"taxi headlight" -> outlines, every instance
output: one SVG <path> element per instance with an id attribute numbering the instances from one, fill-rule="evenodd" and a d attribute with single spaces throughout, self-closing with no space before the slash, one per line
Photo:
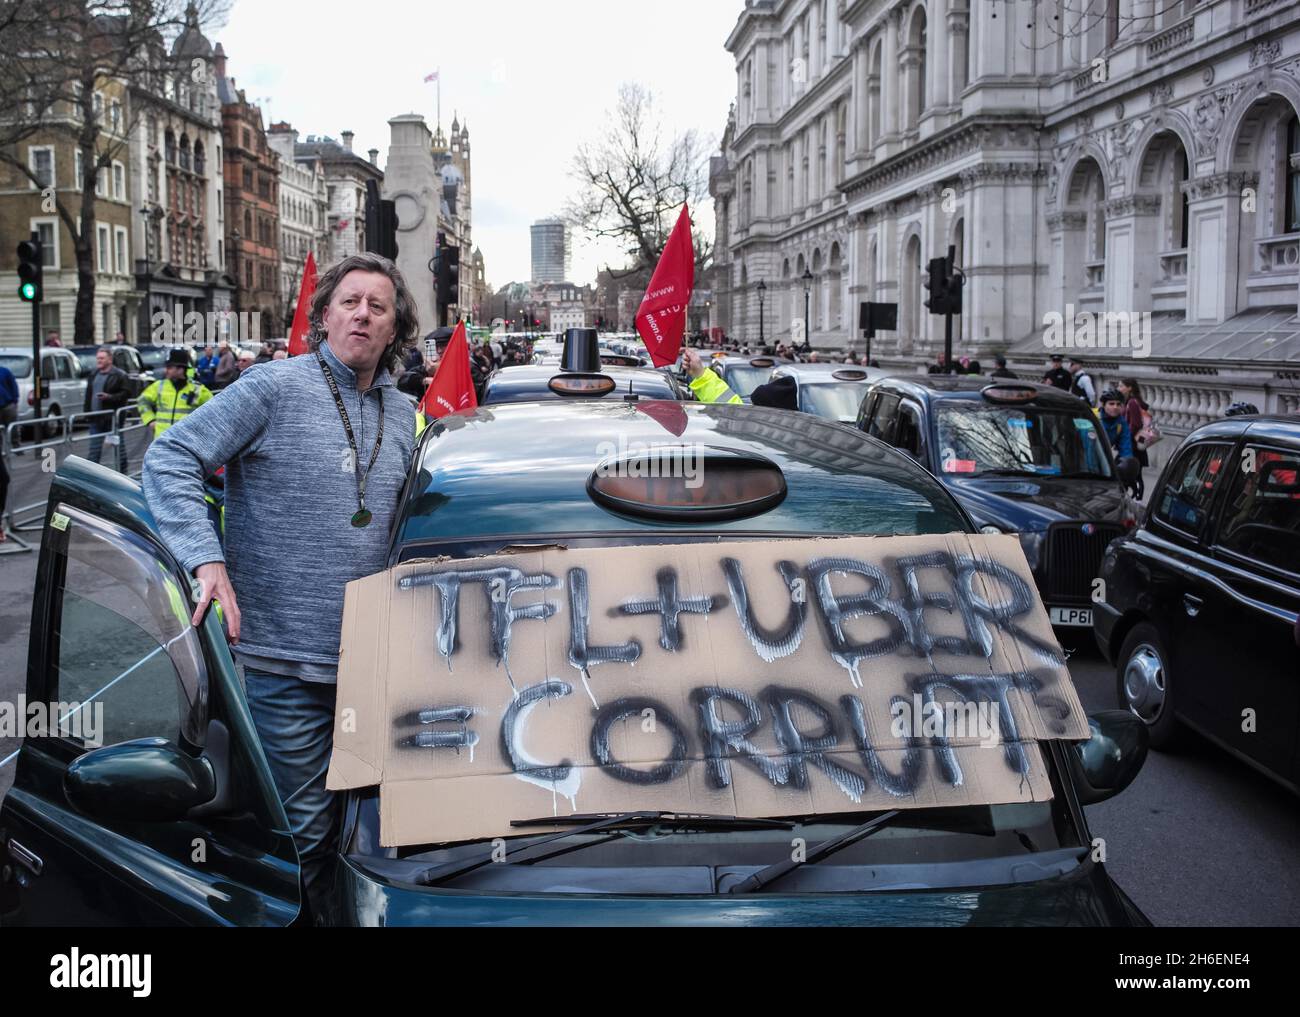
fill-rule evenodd
<path id="1" fill-rule="evenodd" d="M 1043 531 L 1022 531 L 1018 535 L 1024 553 L 1031 570 L 1036 570 L 1038 567 L 1041 549 L 1045 535 Z"/>

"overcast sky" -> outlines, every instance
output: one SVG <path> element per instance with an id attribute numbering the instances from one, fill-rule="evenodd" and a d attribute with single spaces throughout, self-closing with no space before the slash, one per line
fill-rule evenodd
<path id="1" fill-rule="evenodd" d="M 473 240 L 483 252 L 492 287 L 530 278 L 530 223 L 559 212 L 574 187 L 567 173 L 576 144 L 596 135 L 622 81 L 637 81 L 653 89 L 668 128 L 701 130 L 717 145 L 735 89 L 734 62 L 722 46 L 743 7 L 741 0 L 561 0 L 552 4 L 521 0 L 473 0 L 460 4 L 404 3 L 397 0 L 260 2 L 236 0 L 227 24 L 210 32 L 228 54 L 227 72 L 251 101 L 261 103 L 266 124 L 286 119 L 301 133 L 338 137 L 345 128 L 355 131 L 354 151 L 380 150 L 379 166 L 385 166 L 391 116 L 412 112 L 424 114 L 432 130 L 436 116 L 436 86 L 422 83 L 426 74 L 440 69 L 442 123 L 446 132 L 455 113 L 469 127 L 472 159 Z M 598 265 L 609 255 L 575 237 L 572 275 L 575 282 L 593 282 Z M 712 229 L 711 209 L 703 218 Z"/>

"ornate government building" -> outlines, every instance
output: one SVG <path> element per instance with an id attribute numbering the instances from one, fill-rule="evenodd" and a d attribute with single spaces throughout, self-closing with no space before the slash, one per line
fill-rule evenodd
<path id="1" fill-rule="evenodd" d="M 718 221 L 713 324 L 735 337 L 758 338 L 761 281 L 765 339 L 788 338 L 807 310 L 813 347 L 863 346 L 856 313 L 861 301 L 897 301 L 898 331 L 878 334 L 871 351 L 886 367 L 913 371 L 943 350 L 943 319 L 926 313 L 921 283 L 926 262 L 953 246 L 968 281 L 953 349 L 986 362 L 1004 350 L 1023 376 L 1035 378 L 1049 351 L 1047 321 L 1127 317 L 1143 330 L 1132 337 L 1080 328 L 1074 349 L 1101 379 L 1137 375 L 1168 430 L 1184 432 L 1242 398 L 1274 412 L 1300 410 L 1300 5 L 1284 0 L 748 0 L 725 45 L 737 63 L 737 96 L 709 176 Z"/>

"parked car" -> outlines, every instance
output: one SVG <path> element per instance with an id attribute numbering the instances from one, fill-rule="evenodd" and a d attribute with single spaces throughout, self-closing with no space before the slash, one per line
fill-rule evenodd
<path id="1" fill-rule="evenodd" d="M 55 417 L 82 412 L 85 382 L 81 378 L 79 359 L 72 351 L 61 347 L 43 347 L 41 351 L 41 373 L 46 389 L 42 402 L 41 412 L 43 417 Z M 18 420 L 32 419 L 35 410 L 33 361 L 31 347 L 0 347 L 0 362 L 13 373 L 18 387 Z M 45 436 L 50 437 L 57 433 L 59 425 L 55 423 L 42 427 Z"/>
<path id="2" fill-rule="evenodd" d="M 690 400 L 694 398 L 690 390 L 669 372 L 647 367 L 623 365 L 613 362 L 623 358 L 601 352 L 594 329 L 570 330 L 571 341 L 565 344 L 559 358 L 535 355 L 533 364 L 497 368 L 486 379 L 481 401 L 483 405 L 544 399 L 619 399 L 629 396 L 644 399 Z"/>
<path id="3" fill-rule="evenodd" d="M 1049 386 L 1023 382 L 996 382 L 969 376 L 920 375 L 888 378 L 874 385 L 862 402 L 857 426 L 903 451 L 930 470 L 951 491 L 983 532 L 1017 533 L 1054 626 L 1081 631 L 1092 627 L 1092 586 L 1107 544 L 1135 525 L 1136 507 L 1125 495 L 1122 479 L 1098 420 L 1084 400 Z"/>
<path id="4" fill-rule="evenodd" d="M 1233 417 L 1194 430 L 1169 460 L 1153 490 L 1141 527 L 1111 544 L 1100 566 L 1104 595 L 1093 614 L 1096 644 L 1116 667 L 1116 689 L 1120 704 L 1147 724 L 1155 748 L 1175 744 L 1185 724 L 1294 791 L 1300 791 L 1300 659 L 1296 627 L 1300 604 L 1300 415 Z"/>
<path id="5" fill-rule="evenodd" d="M 862 400 L 870 383 L 887 376 L 883 370 L 859 366 L 829 363 L 778 364 L 771 372 L 769 380 L 785 377 L 793 378 L 797 386 L 798 407 L 801 411 L 828 419 L 851 424 L 855 423 Z"/>
<path id="6" fill-rule="evenodd" d="M 715 356 L 707 362 L 707 366 L 720 376 L 730 389 L 746 403 L 750 403 L 750 397 L 754 389 L 769 380 L 774 366 L 790 364 L 788 360 L 771 356 L 757 356 L 753 357 L 729 355 L 723 356 Z"/>
<path id="7" fill-rule="evenodd" d="M 37 571 L 26 695 L 31 702 L 108 700 L 101 749 L 61 732 L 23 740 L 12 787 L 0 806 L 0 920 L 5 924 L 290 924 L 299 912 L 299 872 L 286 818 L 216 614 L 193 628 L 187 610 L 190 582 L 162 542 L 137 484 L 73 456 L 54 477 Z M 1145 925 L 1147 921 L 1096 860 L 1082 805 L 1110 797 L 1133 779 L 1145 753 L 1145 726 L 1120 710 L 1090 717 L 1093 737 L 1084 743 L 1040 742 L 1054 797 L 1047 801 L 900 810 L 881 837 L 848 839 L 832 861 L 818 865 L 813 850 L 862 827 L 863 813 L 796 815 L 780 823 L 673 822 L 593 833 L 563 831 L 545 856 L 485 865 L 483 841 L 381 847 L 377 791 L 369 787 L 340 793 L 342 827 L 324 919 L 336 924 L 859 925 Z M 590 546 L 812 535 L 970 532 L 970 521 L 948 491 L 906 456 L 837 424 L 775 409 L 679 402 L 562 400 L 485 407 L 430 423 L 417 450 L 394 527 L 389 564 L 443 556 L 470 559 L 520 544 Z M 782 477 L 783 499 L 738 501 L 724 469 L 707 519 L 692 515 L 660 487 L 615 512 L 594 496 L 590 482 L 607 459 L 607 447 L 650 447 L 674 440 Z M 791 837 L 808 842 L 809 856 L 773 886 L 738 895 L 721 887 L 790 857 Z M 509 839 L 510 847 L 539 846 L 522 833 Z"/>

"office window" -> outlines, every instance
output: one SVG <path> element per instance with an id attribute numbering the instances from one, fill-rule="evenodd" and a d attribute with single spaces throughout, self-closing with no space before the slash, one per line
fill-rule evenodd
<path id="1" fill-rule="evenodd" d="M 126 200 L 126 183 L 124 166 L 119 162 L 112 163 L 112 179 L 113 199 L 122 201 Z"/>
<path id="2" fill-rule="evenodd" d="M 30 230 L 38 233 L 42 248 L 42 263 L 44 268 L 59 269 L 59 259 L 57 225 L 57 219 L 30 220 Z"/>
<path id="3" fill-rule="evenodd" d="M 39 182 L 40 187 L 56 186 L 54 150 L 52 146 L 28 146 L 28 166 Z M 31 187 L 36 188 L 37 184 L 32 182 Z"/>
<path id="4" fill-rule="evenodd" d="M 127 233 L 125 227 L 115 227 L 114 233 L 116 270 L 119 275 L 128 275 L 128 260 Z"/>
<path id="5" fill-rule="evenodd" d="M 74 150 L 74 178 L 73 185 L 79 192 L 84 185 L 84 166 L 82 153 L 79 147 Z"/>
<path id="6" fill-rule="evenodd" d="M 104 224 L 97 224 L 98 242 L 98 271 L 102 273 L 113 271 L 109 256 L 109 227 Z"/>

